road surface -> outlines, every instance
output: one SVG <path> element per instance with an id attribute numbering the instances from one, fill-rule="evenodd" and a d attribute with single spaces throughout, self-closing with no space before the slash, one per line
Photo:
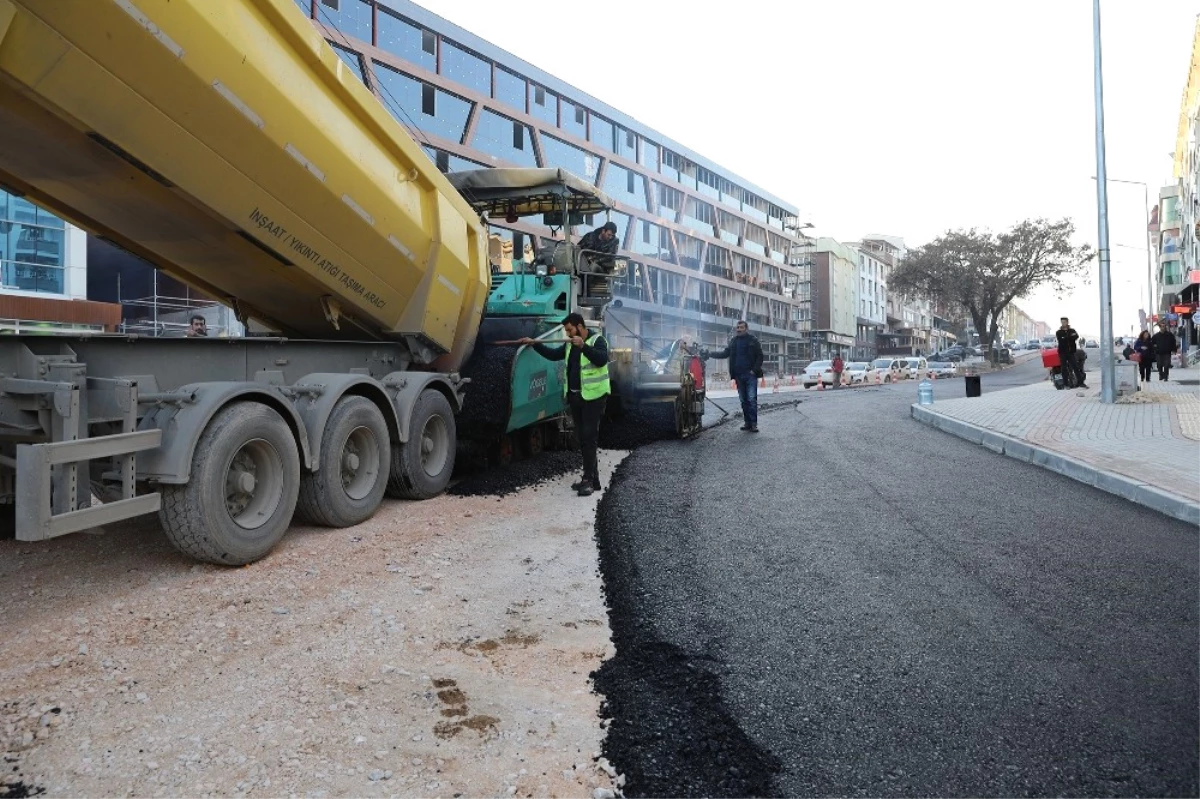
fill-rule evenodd
<path id="1" fill-rule="evenodd" d="M 1141 507 L 918 424 L 908 416 L 917 385 L 905 384 L 773 397 L 801 402 L 763 414 L 757 436 L 724 423 L 691 442 L 666 442 L 636 451 L 622 467 L 598 513 L 601 559 L 617 653 L 596 675 L 613 721 L 604 752 L 628 778 L 627 795 L 980 796 L 1017 795 L 1197 795 L 1198 531 Z M 1031 362 L 983 378 L 983 392 L 1043 379 L 1041 365 Z M 937 382 L 937 398 L 963 396 L 962 379 Z"/>

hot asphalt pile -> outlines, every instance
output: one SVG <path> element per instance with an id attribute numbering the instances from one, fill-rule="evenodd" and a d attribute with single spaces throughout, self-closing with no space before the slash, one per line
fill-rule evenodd
<path id="1" fill-rule="evenodd" d="M 581 460 L 578 452 L 555 451 L 542 453 L 529 459 L 515 461 L 507 466 L 494 466 L 487 468 L 464 469 L 462 479 L 456 481 L 447 489 L 447 493 L 456 496 L 491 496 L 502 497 L 516 492 L 528 486 L 536 486 L 573 471 L 581 472 Z"/>
<path id="2" fill-rule="evenodd" d="M 593 674 L 597 691 L 606 696 L 602 713 L 612 720 L 602 752 L 626 778 L 625 796 L 766 796 L 781 765 L 775 757 L 757 747 L 741 729 L 723 701 L 719 676 L 709 669 L 714 660 L 705 652 L 688 652 L 658 636 L 648 598 L 638 594 L 638 541 L 655 532 L 647 526 L 647 518 L 665 526 L 686 518 L 683 507 L 697 487 L 691 485 L 686 469 L 656 475 L 653 490 L 639 478 L 652 468 L 654 448 L 633 453 L 616 471 L 612 485 L 600 502 L 596 526 L 601 564 L 616 655 Z M 657 498 L 676 496 L 679 507 L 665 507 L 657 499 L 653 508 L 645 507 L 652 494 Z"/>
<path id="3" fill-rule="evenodd" d="M 494 318 L 483 320 L 473 353 L 460 370 L 461 376 L 469 379 L 467 399 L 456 419 L 459 438 L 481 440 L 495 437 L 503 434 L 510 411 L 512 383 L 512 365 L 518 350 L 516 345 L 493 345 L 494 341 L 538 336 L 540 321 L 532 318 Z"/>

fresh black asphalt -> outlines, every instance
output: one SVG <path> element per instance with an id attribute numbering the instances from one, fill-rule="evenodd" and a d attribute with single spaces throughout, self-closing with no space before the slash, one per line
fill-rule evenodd
<path id="1" fill-rule="evenodd" d="M 1198 530 L 1137 505 L 921 425 L 908 417 L 916 386 L 901 385 L 762 397 L 785 404 L 763 414 L 757 436 L 725 423 L 690 441 L 668 441 L 641 448 L 625 461 L 600 506 L 597 531 L 617 654 L 594 675 L 612 722 L 603 752 L 626 777 L 628 796 L 1196 796 L 1198 792 Z M 982 378 L 984 392 L 1042 379 L 1040 366 L 1028 364 Z M 963 396 L 961 379 L 937 383 L 936 397 Z"/>

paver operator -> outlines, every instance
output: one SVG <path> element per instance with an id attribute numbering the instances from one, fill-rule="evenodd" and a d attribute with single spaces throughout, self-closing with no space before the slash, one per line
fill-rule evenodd
<path id="1" fill-rule="evenodd" d="M 583 456 L 583 476 L 572 488 L 581 496 L 588 496 L 601 489 L 598 468 L 598 435 L 599 427 L 611 389 L 608 366 L 609 354 L 608 344 L 600 333 L 588 333 L 583 316 L 572 312 L 562 322 L 564 332 L 571 341 L 560 347 L 547 346 L 527 337 L 520 339 L 520 344 L 529 345 L 543 357 L 549 360 L 566 360 L 566 381 L 564 388 Z"/>
<path id="2" fill-rule="evenodd" d="M 1068 317 L 1062 317 L 1060 328 L 1056 331 L 1057 345 L 1062 369 L 1070 369 L 1076 378 L 1076 384 L 1078 388 L 1088 388 L 1084 371 L 1078 359 L 1077 352 L 1077 342 L 1080 335 L 1070 326 Z"/>
<path id="3" fill-rule="evenodd" d="M 603 225 L 589 232 L 580 239 L 578 245 L 583 254 L 591 263 L 595 267 L 607 272 L 611 272 L 614 264 L 613 256 L 617 254 L 619 243 L 616 236 L 617 228 L 615 222 L 609 221 Z"/>
<path id="4" fill-rule="evenodd" d="M 748 323 L 740 319 L 735 326 L 735 334 L 724 349 L 716 352 L 701 349 L 700 354 L 701 358 L 729 358 L 729 374 L 736 384 L 745 422 L 740 430 L 758 433 L 757 416 L 757 380 L 763 376 L 763 354 L 761 346 L 757 338 L 748 332 Z"/>

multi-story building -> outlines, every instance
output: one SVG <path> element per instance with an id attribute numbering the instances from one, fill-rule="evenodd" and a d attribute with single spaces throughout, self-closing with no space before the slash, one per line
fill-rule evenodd
<path id="1" fill-rule="evenodd" d="M 1180 241 L 1181 235 L 1180 186 L 1176 183 L 1162 187 L 1160 191 L 1156 218 L 1152 218 L 1152 239 L 1157 256 L 1157 284 L 1160 288 L 1159 314 L 1169 312 L 1172 305 L 1180 300 L 1180 295 L 1185 286 Z"/>
<path id="2" fill-rule="evenodd" d="M 817 239 L 812 259 L 810 288 L 811 292 L 813 357 L 830 359 L 838 355 L 847 360 L 854 357 L 857 328 L 859 258 L 856 250 L 831 238 L 822 237 Z"/>
<path id="3" fill-rule="evenodd" d="M 31 203 L 20 195 L 0 189 L 0 333 L 39 332 L 101 332 L 114 330 L 120 319 L 120 307 L 111 304 L 87 301 L 87 237 L 83 231 Z"/>
<path id="4" fill-rule="evenodd" d="M 887 315 L 888 277 L 891 268 L 870 249 L 859 242 L 850 245 L 858 255 L 858 304 L 854 358 L 867 360 L 872 359 L 878 354 L 877 336 L 879 332 L 886 329 Z"/>
<path id="5" fill-rule="evenodd" d="M 1200 305 L 1200 14 L 1195 25 L 1190 66 L 1181 104 L 1175 150 L 1173 176 L 1177 181 L 1179 192 L 1177 207 L 1180 222 L 1178 248 L 1181 276 L 1178 298 L 1168 310 L 1178 315 L 1179 331 L 1187 344 L 1194 344 L 1197 338 L 1192 316 Z"/>
<path id="6" fill-rule="evenodd" d="M 805 245 L 795 207 L 597 99 L 407 0 L 295 0 L 350 68 L 412 133 L 443 171 L 495 166 L 560 167 L 594 182 L 618 204 L 609 217 L 616 225 L 628 272 L 613 288 L 623 307 L 609 311 L 620 322 L 609 329 L 650 340 L 668 340 L 686 332 L 711 345 L 723 345 L 735 319 L 745 318 L 762 341 L 769 368 L 781 368 L 789 346 L 808 337 L 796 250 Z M 516 258 L 560 234 L 540 225 L 496 220 L 492 233 L 510 242 Z"/>

